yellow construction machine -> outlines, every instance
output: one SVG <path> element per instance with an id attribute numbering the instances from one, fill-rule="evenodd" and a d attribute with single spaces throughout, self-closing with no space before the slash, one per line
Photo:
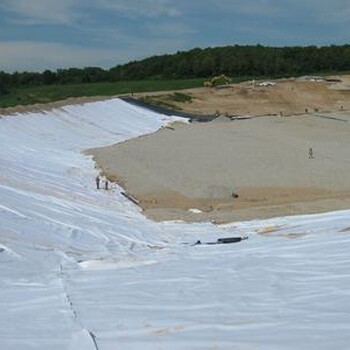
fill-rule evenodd
<path id="1" fill-rule="evenodd" d="M 219 76 L 216 76 L 207 81 L 204 82 L 204 86 L 207 87 L 214 87 L 219 85 L 228 84 L 231 82 L 231 81 L 232 80 L 225 75 L 223 74 Z"/>

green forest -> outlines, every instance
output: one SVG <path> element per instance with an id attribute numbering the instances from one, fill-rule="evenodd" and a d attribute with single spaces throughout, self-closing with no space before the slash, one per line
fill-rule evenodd
<path id="1" fill-rule="evenodd" d="M 321 47 L 316 46 L 298 47 L 268 47 L 259 45 L 251 46 L 244 46 L 237 45 L 204 49 L 198 48 L 173 54 L 155 56 L 106 69 L 94 67 L 59 69 L 55 71 L 46 70 L 42 72 L 19 72 L 9 73 L 0 71 L 0 95 L 14 94 L 21 89 L 62 86 L 74 85 L 78 86 L 88 84 L 92 85 L 103 83 L 111 84 L 119 82 L 147 81 L 187 79 L 201 79 L 224 74 L 234 79 L 240 80 L 244 77 L 269 77 L 274 78 L 295 76 L 308 74 L 345 72 L 350 70 L 350 45 L 338 46 L 334 45 Z"/>

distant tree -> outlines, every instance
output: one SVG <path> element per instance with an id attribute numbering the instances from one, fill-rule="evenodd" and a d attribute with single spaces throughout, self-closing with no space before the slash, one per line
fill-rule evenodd
<path id="1" fill-rule="evenodd" d="M 53 84 L 57 82 L 57 77 L 56 73 L 53 72 L 49 70 L 45 70 L 42 74 L 42 80 L 43 84 L 48 85 Z"/>
<path id="2" fill-rule="evenodd" d="M 61 69 L 57 70 L 57 79 L 60 84 L 77 83 L 81 83 L 83 82 L 84 72 L 82 69 L 74 68 L 70 68 L 68 69 Z"/>
<path id="3" fill-rule="evenodd" d="M 3 95 L 8 94 L 9 92 L 9 91 L 4 84 L 0 81 L 0 96 Z"/>
<path id="4" fill-rule="evenodd" d="M 0 96 L 3 95 L 10 93 L 8 87 L 11 79 L 11 75 L 2 71 L 0 71 Z"/>
<path id="5" fill-rule="evenodd" d="M 83 70 L 83 82 L 87 83 L 92 82 L 99 82 L 108 80 L 107 73 L 106 71 L 101 68 L 97 67 L 85 67 Z"/>

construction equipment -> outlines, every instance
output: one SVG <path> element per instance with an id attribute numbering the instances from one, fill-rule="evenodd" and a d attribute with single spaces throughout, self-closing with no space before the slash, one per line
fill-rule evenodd
<path id="1" fill-rule="evenodd" d="M 232 80 L 225 75 L 223 73 L 222 75 L 213 77 L 213 78 L 209 80 L 204 82 L 204 86 L 207 87 L 214 87 L 218 85 L 227 84 L 229 84 L 231 81 Z"/>

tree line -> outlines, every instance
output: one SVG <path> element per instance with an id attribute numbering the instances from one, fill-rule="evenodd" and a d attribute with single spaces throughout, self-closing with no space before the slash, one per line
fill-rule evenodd
<path id="1" fill-rule="evenodd" d="M 112 82 L 128 80 L 201 78 L 224 74 L 231 77 L 258 76 L 276 77 L 309 74 L 315 74 L 321 72 L 336 72 L 350 70 L 350 45 L 335 45 L 319 47 L 315 46 L 299 47 L 268 47 L 260 45 L 250 46 L 230 46 L 202 49 L 198 48 L 173 54 L 154 56 L 138 61 L 134 61 L 108 69 L 93 67 L 60 69 L 56 71 L 46 70 L 42 73 L 36 72 L 16 72 L 12 74 L 0 71 L 0 95 L 8 93 L 12 88 L 56 84 L 74 84 L 98 82 Z"/>

